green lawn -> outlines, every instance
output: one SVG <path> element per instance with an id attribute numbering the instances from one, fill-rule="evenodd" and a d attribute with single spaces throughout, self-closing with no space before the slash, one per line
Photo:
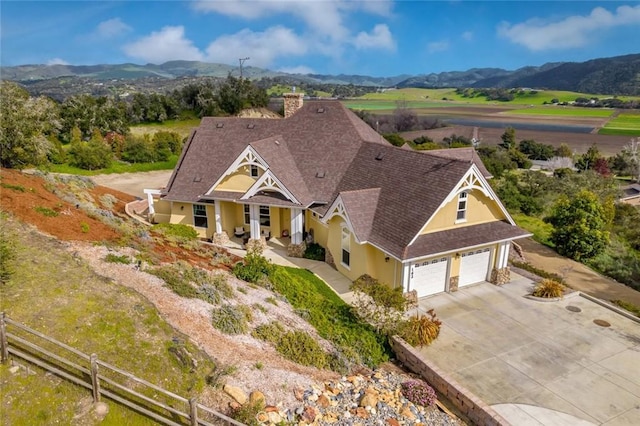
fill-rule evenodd
<path id="1" fill-rule="evenodd" d="M 192 130 L 200 125 L 200 118 L 191 117 L 193 118 L 181 120 L 168 120 L 162 123 L 141 124 L 130 127 L 130 132 L 135 135 L 153 134 L 160 131 L 169 131 L 178 133 L 181 137 L 185 138 L 189 136 Z"/>
<path id="2" fill-rule="evenodd" d="M 97 275 L 81 260 L 66 251 L 58 241 L 26 229 L 3 216 L 2 221 L 3 238 L 9 238 L 16 246 L 15 274 L 8 282 L 0 286 L 0 308 L 10 318 L 88 354 L 97 353 L 100 359 L 184 397 L 198 396 L 205 386 L 205 377 L 216 367 L 207 356 L 167 323 L 149 301 L 138 293 Z M 90 391 L 34 368 L 36 374 L 32 376 L 22 373 L 14 374 L 9 371 L 9 366 L 1 366 L 0 424 L 13 425 L 91 424 L 82 421 L 72 422 L 79 400 L 92 396 Z M 156 423 L 115 403 L 109 402 L 109 412 L 102 425 L 151 425 Z M 187 349 L 198 363 L 195 369 L 181 365 L 170 349 L 179 347 Z M 49 348 L 66 357 L 71 355 Z M 38 345 L 50 345 L 39 340 Z M 139 388 L 145 395 L 149 392 Z"/>
<path id="3" fill-rule="evenodd" d="M 610 117 L 614 112 L 614 110 L 608 109 L 583 108 L 577 107 L 553 106 L 546 106 L 544 107 L 536 107 L 521 109 L 516 109 L 509 111 L 509 114 L 545 115 L 574 117 Z"/>
<path id="4" fill-rule="evenodd" d="M 553 227 L 553 226 L 538 218 L 525 215 L 521 213 L 512 214 L 512 216 L 518 226 L 532 233 L 534 240 L 550 247 L 554 247 L 554 244 L 549 240 Z"/>
<path id="5" fill-rule="evenodd" d="M 636 113 L 628 112 L 630 113 L 622 113 L 608 122 L 599 132 L 599 134 L 612 135 L 617 135 L 640 136 L 640 112 Z"/>
<path id="6" fill-rule="evenodd" d="M 174 169 L 178 159 L 178 155 L 172 155 L 168 161 L 151 163 L 127 163 L 114 161 L 109 168 L 94 170 L 86 170 L 75 167 L 68 164 L 51 164 L 47 166 L 47 170 L 56 173 L 65 173 L 69 174 L 91 176 L 99 174 L 104 174 L 144 172 L 159 170 L 172 170 Z"/>

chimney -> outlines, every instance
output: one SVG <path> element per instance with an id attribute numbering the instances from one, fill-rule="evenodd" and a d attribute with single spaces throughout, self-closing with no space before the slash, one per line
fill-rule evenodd
<path id="1" fill-rule="evenodd" d="M 299 109 L 303 106 L 303 93 L 283 93 L 284 101 L 284 117 L 287 118 L 291 116 Z"/>

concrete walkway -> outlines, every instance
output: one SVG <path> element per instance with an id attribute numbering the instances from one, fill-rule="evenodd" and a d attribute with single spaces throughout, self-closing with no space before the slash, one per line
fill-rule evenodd
<path id="1" fill-rule="evenodd" d="M 306 269 L 312 272 L 326 283 L 346 302 L 350 304 L 353 299 L 353 295 L 350 289 L 351 281 L 327 263 L 303 258 L 288 257 L 285 243 L 273 237 L 268 243 L 267 249 L 263 252 L 263 256 L 278 265 L 301 268 Z M 226 248 L 233 254 L 243 258 L 246 254 L 246 250 L 238 248 Z"/>
<path id="2" fill-rule="evenodd" d="M 422 355 L 493 408 L 513 425 L 640 425 L 640 323 L 617 313 L 575 293 L 559 301 L 545 302 L 524 298 L 532 289 L 532 281 L 514 274 L 514 281 L 501 287 L 484 283 L 464 288 L 455 293 L 437 295 L 419 300 L 421 311 L 433 308 L 443 324 L 440 336 L 433 345 L 420 349 Z"/>

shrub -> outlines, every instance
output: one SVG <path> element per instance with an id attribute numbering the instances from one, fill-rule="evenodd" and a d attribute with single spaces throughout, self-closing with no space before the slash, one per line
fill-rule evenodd
<path id="1" fill-rule="evenodd" d="M 544 270 L 535 267 L 527 262 L 522 262 L 514 260 L 510 263 L 515 267 L 525 270 L 534 274 L 542 278 L 547 278 L 552 279 L 561 283 L 565 283 L 563 277 L 558 274 L 554 273 L 550 273 Z"/>
<path id="2" fill-rule="evenodd" d="M 260 325 L 253 330 L 251 334 L 255 338 L 272 343 L 276 346 L 284 334 L 285 330 L 281 323 L 277 321 L 272 321 L 271 323 L 265 324 Z"/>
<path id="3" fill-rule="evenodd" d="M 258 416 L 261 411 L 265 408 L 263 400 L 258 400 L 253 403 L 249 401 L 244 404 L 232 409 L 229 413 L 230 417 L 245 425 L 250 426 L 257 426 L 264 423 L 258 421 Z"/>
<path id="4" fill-rule="evenodd" d="M 0 187 L 4 188 L 9 189 L 20 192 L 26 192 L 26 190 L 24 186 L 20 185 L 16 185 L 4 183 L 0 183 Z"/>
<path id="5" fill-rule="evenodd" d="M 413 346 L 423 346 L 431 344 L 439 335 L 442 322 L 437 319 L 434 310 L 430 309 L 427 313 L 427 315 L 417 315 L 403 322 L 398 329 L 398 334 L 408 343 Z"/>
<path id="6" fill-rule="evenodd" d="M 233 268 L 233 274 L 240 279 L 252 283 L 260 283 L 263 278 L 268 275 L 273 265 L 264 257 L 257 254 L 251 253 L 246 256 L 242 262 L 238 262 Z"/>
<path id="7" fill-rule="evenodd" d="M 162 223 L 160 224 L 153 225 L 152 230 L 156 231 L 168 237 L 175 237 L 187 239 L 192 240 L 198 238 L 198 233 L 192 226 L 181 224 Z"/>
<path id="8" fill-rule="evenodd" d="M 108 253 L 105 257 L 105 261 L 111 263 L 131 264 L 131 260 L 129 256 L 125 255 L 116 255 L 112 253 Z"/>
<path id="9" fill-rule="evenodd" d="M 181 297 L 192 298 L 198 297 L 197 289 L 189 281 L 185 279 L 184 272 L 180 267 L 180 265 L 169 265 L 156 268 L 149 271 L 152 274 L 157 276 L 165 281 L 166 286 Z"/>
<path id="10" fill-rule="evenodd" d="M 310 243 L 306 248 L 305 253 L 304 251 L 303 257 L 309 259 L 319 261 L 325 261 L 325 249 L 317 243 Z"/>
<path id="11" fill-rule="evenodd" d="M 392 335 L 396 333 L 398 325 L 401 323 L 407 303 L 400 287 L 393 288 L 372 278 L 367 275 L 363 275 L 354 282 L 351 287 L 354 295 L 353 305 L 358 316 L 364 321 L 374 326 L 378 332 L 388 335 Z"/>
<path id="12" fill-rule="evenodd" d="M 324 351 L 320 346 L 316 340 L 304 332 L 296 330 L 288 332 L 282 335 L 276 345 L 276 350 L 287 359 L 303 365 L 312 366 L 319 368 L 325 368 L 329 367 L 329 359 Z"/>
<path id="13" fill-rule="evenodd" d="M 88 233 L 90 229 L 90 225 L 85 222 L 83 222 L 80 224 L 81 230 L 83 233 Z"/>
<path id="14" fill-rule="evenodd" d="M 57 211 L 50 209 L 46 207 L 37 206 L 33 209 L 37 212 L 47 217 L 56 217 L 60 214 Z"/>
<path id="15" fill-rule="evenodd" d="M 555 298 L 562 297 L 565 287 L 562 283 L 552 279 L 545 278 L 540 282 L 536 285 L 532 293 L 533 296 L 545 298 Z"/>
<path id="16" fill-rule="evenodd" d="M 424 382 L 416 381 L 408 381 L 401 384 L 401 392 L 403 396 L 416 405 L 425 406 L 431 406 L 435 404 L 437 397 L 434 389 Z"/>
<path id="17" fill-rule="evenodd" d="M 212 313 L 212 323 L 214 327 L 226 334 L 245 334 L 248 330 L 248 325 L 247 320 L 243 311 L 237 307 L 228 304 L 213 310 Z"/>

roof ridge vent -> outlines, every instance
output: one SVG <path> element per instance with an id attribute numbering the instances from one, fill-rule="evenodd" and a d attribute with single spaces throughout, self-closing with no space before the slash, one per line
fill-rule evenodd
<path id="1" fill-rule="evenodd" d="M 216 128 L 222 128 L 224 127 L 224 123 L 220 123 L 220 122 L 216 124 Z"/>
<path id="2" fill-rule="evenodd" d="M 315 176 L 317 177 L 315 178 L 324 178 L 326 176 L 326 172 L 324 171 L 318 171 Z"/>
<path id="3" fill-rule="evenodd" d="M 385 154 L 384 152 L 379 152 L 375 158 L 376 160 L 380 161 L 384 158 Z"/>
<path id="4" fill-rule="evenodd" d="M 317 108 L 317 113 L 323 113 L 325 112 L 325 108 L 323 107 L 319 107 L 321 108 Z"/>
<path id="5" fill-rule="evenodd" d="M 255 128 L 255 124 L 253 123 L 251 123 L 247 125 L 247 129 L 253 129 Z"/>

